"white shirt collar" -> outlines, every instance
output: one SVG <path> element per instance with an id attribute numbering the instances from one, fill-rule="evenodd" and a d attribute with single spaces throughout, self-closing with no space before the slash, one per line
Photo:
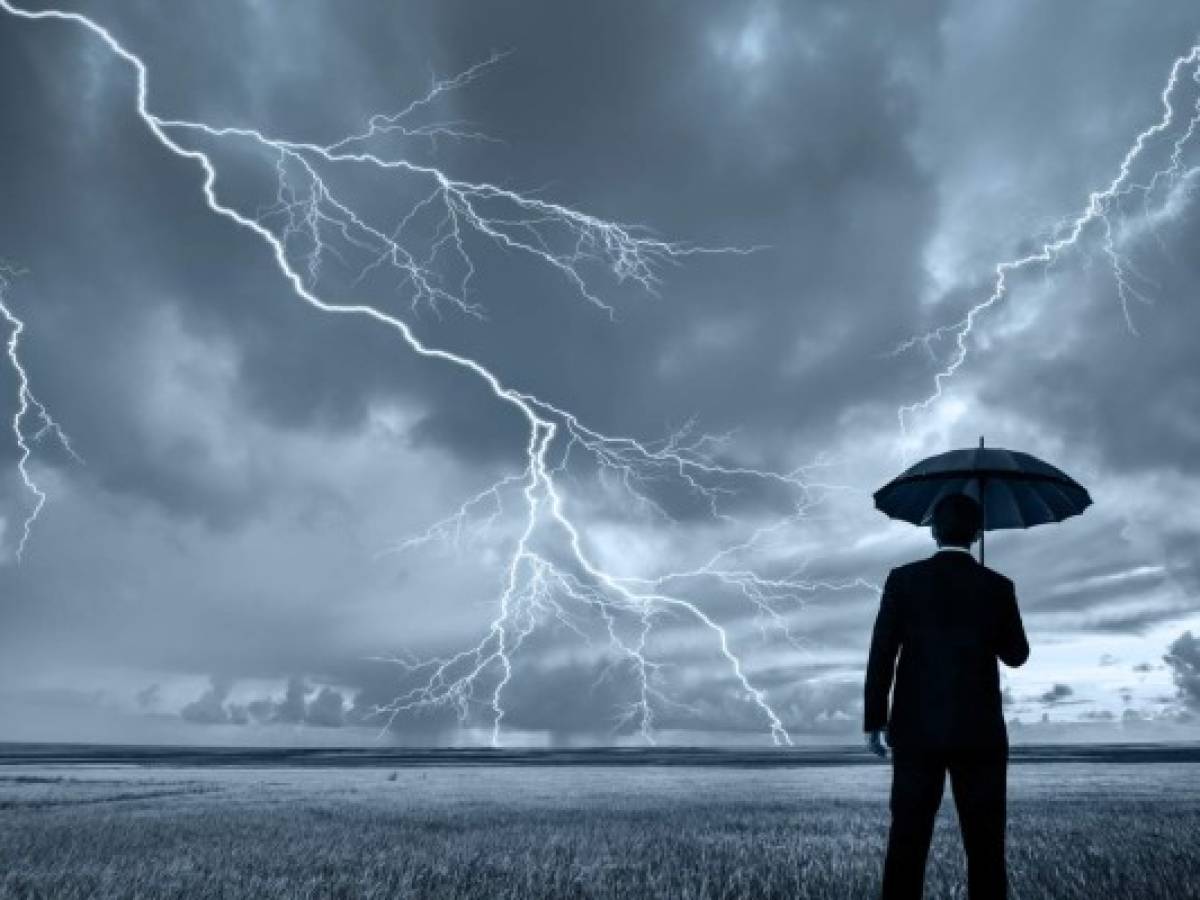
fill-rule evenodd
<path id="1" fill-rule="evenodd" d="M 970 548 L 952 545 L 940 545 L 938 548 L 938 552 L 947 551 L 961 552 L 973 556 L 973 552 Z"/>

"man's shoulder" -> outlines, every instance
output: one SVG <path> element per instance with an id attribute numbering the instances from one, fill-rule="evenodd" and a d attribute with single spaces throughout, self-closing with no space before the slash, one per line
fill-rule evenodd
<path id="1" fill-rule="evenodd" d="M 920 570 L 928 565 L 932 561 L 928 558 L 916 560 L 896 566 L 890 571 L 889 575 L 901 577 L 911 574 Z"/>
<path id="2" fill-rule="evenodd" d="M 983 564 L 976 562 L 971 569 L 978 581 L 986 585 L 988 590 L 999 594 L 1011 591 L 1015 591 L 1014 582 L 1005 575 Z"/>
<path id="3" fill-rule="evenodd" d="M 998 587 L 1006 589 L 1011 589 L 1015 587 L 1013 580 L 1007 576 L 982 564 L 979 567 L 982 573 Z"/>
<path id="4" fill-rule="evenodd" d="M 903 581 L 911 580 L 916 581 L 926 577 L 936 577 L 941 565 L 938 554 L 898 565 L 889 572 L 888 578 Z M 1014 587 L 1013 581 L 1002 573 L 976 562 L 969 570 L 975 572 L 977 577 L 985 581 L 997 589 L 1008 590 Z"/>
<path id="5" fill-rule="evenodd" d="M 901 583 L 915 576 L 917 576 L 926 568 L 930 561 L 929 559 L 920 559 L 894 567 L 888 572 L 887 580 L 893 584 Z"/>

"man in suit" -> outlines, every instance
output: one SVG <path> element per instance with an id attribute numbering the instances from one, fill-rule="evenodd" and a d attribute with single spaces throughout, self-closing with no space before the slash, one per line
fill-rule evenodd
<path id="1" fill-rule="evenodd" d="M 942 498 L 933 509 L 932 530 L 939 550 L 928 558 L 893 569 L 887 577 L 872 638 L 865 681 L 864 728 L 869 748 L 881 757 L 892 751 L 891 825 L 883 877 L 883 900 L 905 900 L 922 897 L 926 860 L 947 771 L 950 777 L 968 865 L 968 896 L 973 900 L 1007 897 L 1005 850 L 1007 742 L 996 659 L 1013 668 L 1022 665 L 1030 654 L 1011 580 L 977 562 L 969 549 L 983 529 L 980 503 L 961 493 Z M 888 694 L 895 682 L 890 716 Z"/>

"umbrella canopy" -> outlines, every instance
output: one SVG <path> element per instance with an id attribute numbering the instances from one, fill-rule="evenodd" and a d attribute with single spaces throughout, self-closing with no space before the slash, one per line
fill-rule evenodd
<path id="1" fill-rule="evenodd" d="M 1087 490 L 1059 469 L 1029 454 L 995 447 L 985 447 L 981 437 L 979 447 L 954 450 L 923 459 L 874 493 L 875 507 L 890 517 L 920 525 L 929 525 L 933 508 L 942 497 L 954 493 L 968 494 L 980 502 L 984 512 L 984 530 L 1026 528 L 1040 524 L 1058 522 L 1083 512 L 1092 502 Z"/>

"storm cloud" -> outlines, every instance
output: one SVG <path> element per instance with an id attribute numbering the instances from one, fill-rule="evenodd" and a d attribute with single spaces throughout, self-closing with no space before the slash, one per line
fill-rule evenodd
<path id="1" fill-rule="evenodd" d="M 86 11 L 147 61 L 156 113 L 320 143 L 362 130 L 373 114 L 399 110 L 443 78 L 496 56 L 474 80 L 433 100 L 425 122 L 453 122 L 487 140 L 399 137 L 391 149 L 457 178 L 515 189 L 678 242 L 740 251 L 686 256 L 660 267 L 654 293 L 598 269 L 587 272 L 611 317 L 552 266 L 472 237 L 468 295 L 483 315 L 408 305 L 402 279 L 360 279 L 331 256 L 318 284 L 342 303 L 370 302 L 402 318 L 424 342 L 482 363 L 505 385 L 573 413 L 588 429 L 658 445 L 685 427 L 725 466 L 801 473 L 818 487 L 800 498 L 776 481 L 739 480 L 713 507 L 668 472 L 645 482 L 640 506 L 576 446 L 562 461 L 562 500 L 591 556 L 623 575 L 648 579 L 716 564 L 803 579 L 809 588 L 769 609 L 699 576 L 667 585 L 722 625 L 748 676 L 798 738 L 852 738 L 861 714 L 861 675 L 877 593 L 888 569 L 929 551 L 928 535 L 875 514 L 869 493 L 915 456 L 978 441 L 1037 452 L 1085 482 L 1097 503 L 1082 518 L 1031 532 L 988 535 L 988 561 L 1014 578 L 1033 649 L 1029 665 L 1005 676 L 1004 698 L 1074 708 L 1095 727 L 1153 713 L 1171 688 L 1194 710 L 1200 599 L 1200 372 L 1192 344 L 1200 325 L 1199 212 L 1183 198 L 1149 227 L 1119 232 L 1137 292 L 1126 321 L 1116 280 L 1094 232 L 1051 268 L 1013 275 L 1008 295 L 979 318 L 965 362 L 939 400 L 899 429 L 897 408 L 927 398 L 954 345 L 939 339 L 895 355 L 905 338 L 955 321 L 992 290 L 995 264 L 1033 251 L 1113 178 L 1135 136 L 1158 119 L 1168 68 L 1200 31 L 1200 10 L 1179 1 L 1144 11 L 1075 2 L 1044 4 L 761 2 L 565 4 L 553 0 L 284 6 L 230 0 L 162 12 L 152 4 L 91 3 Z M 416 664 L 486 645 L 523 520 L 520 482 L 483 498 L 464 519 L 444 518 L 526 464 L 528 422 L 470 371 L 412 353 L 394 331 L 362 318 L 322 315 L 296 298 L 262 241 L 206 208 L 197 165 L 166 152 L 134 112 L 134 72 L 78 25 L 0 19 L 0 258 L 18 271 L 4 299 L 25 324 L 20 350 L 35 393 L 68 432 L 81 463 L 43 436 L 31 465 L 48 498 L 19 566 L 14 554 L 32 498 L 16 470 L 20 447 L 0 440 L 0 678 L 13 699 L 96 683 L 125 716 L 168 717 L 180 738 L 229 729 L 299 741 L 322 728 L 376 739 L 380 709 L 432 671 Z M 594 609 L 567 604 L 551 589 L 503 691 L 513 741 L 638 741 L 639 667 L 605 646 L 607 624 Z M 678 740 L 769 740 L 765 723 L 703 619 L 662 609 L 645 644 L 654 666 L 654 727 Z M 444 743 L 488 740 L 494 667 L 479 691 L 389 720 L 394 741 Z M 243 142 L 187 136 L 218 162 L 217 196 L 251 216 L 275 203 L 274 161 Z M 397 227 L 411 183 L 339 167 L 336 188 L 389 231 Z M 0 416 L 9 421 L 20 400 L 7 369 L 0 380 Z M 14 700 L 5 721 L 44 721 L 35 700 Z M 1136 667 L 1136 686 L 1121 661 L 1159 659 L 1170 669 Z M 433 540 L 404 545 L 442 520 Z"/>
<path id="2" fill-rule="evenodd" d="M 1193 709 L 1200 709 L 1200 641 L 1189 631 L 1185 631 L 1169 647 L 1164 659 L 1170 668 L 1181 698 L 1187 706 Z"/>

